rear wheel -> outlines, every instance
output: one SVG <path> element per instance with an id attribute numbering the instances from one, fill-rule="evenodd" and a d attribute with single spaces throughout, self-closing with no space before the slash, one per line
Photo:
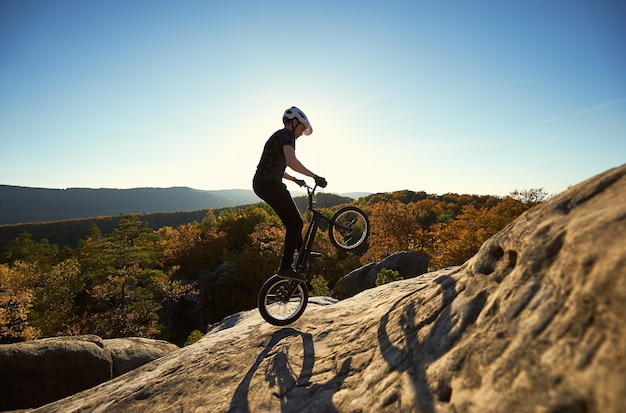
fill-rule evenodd
<path id="1" fill-rule="evenodd" d="M 259 292 L 258 301 L 258 306 L 261 316 L 269 323 L 278 326 L 282 326 L 287 325 L 297 320 L 303 313 L 307 305 L 308 299 L 308 291 L 305 283 L 282 278 L 277 275 L 272 275 L 262 286 Z"/>
<path id="2" fill-rule="evenodd" d="M 365 213 L 359 208 L 352 206 L 348 206 L 340 209 L 332 216 L 329 231 L 329 238 L 334 246 L 345 251 L 353 251 L 365 244 L 369 235 L 370 228 L 368 219 Z"/>

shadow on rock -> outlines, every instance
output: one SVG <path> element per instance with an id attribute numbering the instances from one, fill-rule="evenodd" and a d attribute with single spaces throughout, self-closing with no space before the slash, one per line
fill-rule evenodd
<path id="1" fill-rule="evenodd" d="M 452 390 L 448 383 L 437 383 L 433 386 L 430 385 L 426 372 L 427 366 L 449 352 L 469 325 L 474 323 L 487 298 L 486 293 L 477 295 L 469 306 L 475 310 L 467 312 L 459 320 L 453 321 L 451 305 L 458 294 L 456 290 L 456 282 L 453 278 L 443 275 L 432 281 L 440 286 L 442 297 L 438 304 L 431 309 L 425 318 L 422 309 L 418 312 L 419 300 L 415 299 L 415 291 L 400 298 L 382 318 L 378 330 L 378 341 L 383 357 L 394 371 L 408 373 L 414 385 L 415 406 L 419 406 L 419 412 L 435 413 L 435 401 L 446 402 L 450 400 Z M 400 328 L 392 327 L 388 330 L 391 317 L 395 318 Z M 399 336 L 391 338 L 388 331 L 396 331 Z M 394 344 L 404 342 L 403 348 Z M 429 328 L 426 334 L 419 331 Z"/>
<path id="2" fill-rule="evenodd" d="M 229 412 L 248 412 L 254 410 L 250 405 L 250 395 L 254 377 L 264 363 L 264 383 L 267 383 L 267 391 L 271 393 L 271 398 L 279 402 L 281 412 L 321 411 L 330 412 L 338 411 L 333 405 L 332 398 L 333 394 L 340 389 L 350 370 L 351 358 L 346 359 L 337 375 L 325 383 L 315 384 L 311 382 L 315 360 L 315 354 L 312 335 L 308 333 L 303 333 L 292 328 L 282 328 L 273 334 L 268 344 L 259 355 L 234 393 L 229 410 Z M 292 363 L 288 349 L 281 348 L 280 343 L 287 338 L 302 338 L 303 357 L 299 361 Z M 298 375 L 294 366 L 301 361 L 302 365 Z"/>

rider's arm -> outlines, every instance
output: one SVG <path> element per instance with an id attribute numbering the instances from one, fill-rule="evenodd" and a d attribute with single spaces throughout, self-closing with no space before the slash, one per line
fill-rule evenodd
<path id="1" fill-rule="evenodd" d="M 300 173 L 306 176 L 314 178 L 317 175 L 311 171 L 304 166 L 297 158 L 295 152 L 295 147 L 288 145 L 284 145 L 283 149 L 286 161 L 288 167 L 296 172 Z M 286 174 L 283 176 L 287 179 L 292 178 Z"/>

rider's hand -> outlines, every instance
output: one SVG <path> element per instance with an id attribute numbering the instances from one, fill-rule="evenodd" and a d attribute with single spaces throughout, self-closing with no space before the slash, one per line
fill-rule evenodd
<path id="1" fill-rule="evenodd" d="M 298 179 L 294 178 L 293 181 L 294 182 L 301 187 L 305 186 L 306 184 L 307 183 L 303 180 Z"/>
<path id="2" fill-rule="evenodd" d="M 319 187 L 324 188 L 327 186 L 327 182 L 325 179 L 325 178 L 319 176 L 315 176 L 315 182 Z"/>

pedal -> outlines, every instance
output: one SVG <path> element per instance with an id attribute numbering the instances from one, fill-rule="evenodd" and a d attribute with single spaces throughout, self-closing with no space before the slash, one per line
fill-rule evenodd
<path id="1" fill-rule="evenodd" d="M 317 252 L 311 252 L 310 254 L 310 258 L 313 259 L 321 258 L 323 255 L 321 253 Z"/>

